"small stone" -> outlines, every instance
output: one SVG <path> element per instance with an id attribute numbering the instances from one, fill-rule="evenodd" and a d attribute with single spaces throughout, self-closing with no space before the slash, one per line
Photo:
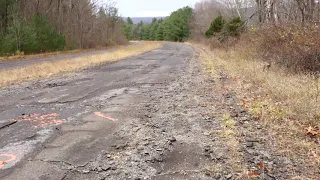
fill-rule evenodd
<path id="1" fill-rule="evenodd" d="M 114 166 L 110 169 L 113 170 L 117 170 L 117 168 L 118 167 Z"/>
<path id="2" fill-rule="evenodd" d="M 104 171 L 107 171 L 111 169 L 111 166 L 104 166 L 100 168 Z"/>
<path id="3" fill-rule="evenodd" d="M 144 150 L 144 147 L 140 146 L 139 147 L 138 145 L 137 150 L 140 151 Z"/>
<path id="4" fill-rule="evenodd" d="M 101 167 L 97 167 L 96 170 L 96 171 L 101 172 L 103 171 Z"/>
<path id="5" fill-rule="evenodd" d="M 211 149 L 209 145 L 204 147 L 204 151 L 207 152 L 211 150 L 209 149 Z"/>
<path id="6" fill-rule="evenodd" d="M 211 176 L 211 173 L 209 171 L 205 171 L 205 175 L 207 176 Z"/>
<path id="7" fill-rule="evenodd" d="M 171 142 L 176 142 L 176 138 L 174 137 L 172 137 L 168 140 Z"/>
<path id="8" fill-rule="evenodd" d="M 250 148 L 251 148 L 255 145 L 254 144 L 253 142 L 250 142 L 246 143 L 246 146 Z"/>
<path id="9" fill-rule="evenodd" d="M 111 161 L 107 163 L 110 165 L 110 166 L 115 164 L 115 162 Z"/>
<path id="10" fill-rule="evenodd" d="M 232 178 L 234 176 L 231 174 L 226 175 L 225 177 L 227 180 Z"/>
<path id="11" fill-rule="evenodd" d="M 230 116 L 233 118 L 238 117 L 239 117 L 239 114 L 235 112 L 233 114 L 232 112 Z"/>
<path id="12" fill-rule="evenodd" d="M 116 149 L 124 149 L 126 146 L 126 144 L 120 144 L 116 146 Z"/>
<path id="13" fill-rule="evenodd" d="M 252 138 L 248 138 L 247 137 L 246 142 L 261 142 L 259 141 L 261 140 Z"/>
<path id="14" fill-rule="evenodd" d="M 81 171 L 85 174 L 87 174 L 91 172 L 88 170 L 85 170 Z"/>
<path id="15" fill-rule="evenodd" d="M 214 160 L 217 158 L 212 154 L 210 154 L 211 159 Z"/>

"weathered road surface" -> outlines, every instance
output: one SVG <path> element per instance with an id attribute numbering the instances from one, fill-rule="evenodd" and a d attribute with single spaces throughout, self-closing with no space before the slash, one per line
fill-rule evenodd
<path id="1" fill-rule="evenodd" d="M 204 100 L 209 98 L 200 94 L 195 94 L 193 90 L 199 88 L 201 82 L 197 76 L 198 68 L 194 63 L 195 55 L 192 48 L 183 44 L 166 43 L 162 48 L 131 58 L 87 70 L 83 72 L 70 74 L 48 80 L 43 80 L 1 90 L 0 95 L 0 179 L 54 179 L 200 179 L 210 179 L 202 169 L 214 162 L 210 159 L 204 156 L 204 147 L 212 140 L 203 134 L 213 124 L 209 118 L 203 118 L 201 112 L 207 111 L 208 107 L 198 105 Z"/>
<path id="2" fill-rule="evenodd" d="M 86 56 L 103 54 L 107 52 L 111 52 L 116 50 L 120 48 L 110 48 L 112 49 L 94 50 L 69 54 L 50 55 L 46 57 L 38 57 L 22 59 L 5 61 L 0 61 L 0 70 L 15 68 L 20 68 L 25 67 L 30 65 L 35 64 L 46 62 L 52 62 L 61 60 L 70 59 L 81 57 L 85 57 Z M 135 46 L 139 44 L 138 42 L 133 42 L 127 47 Z"/>
<path id="3" fill-rule="evenodd" d="M 199 52 L 184 44 L 164 43 L 162 48 L 134 57 L 88 69 L 84 71 L 53 77 L 52 79 L 35 81 L 0 90 L 0 179 L 11 180 L 59 180 L 106 179 L 111 180 L 134 179 L 169 180 L 190 179 L 194 180 L 219 179 L 223 180 L 256 178 L 257 179 L 318 179 L 320 170 L 318 166 L 304 166 L 304 159 L 293 159 L 270 149 L 268 145 L 273 143 L 274 138 L 266 139 L 263 124 L 250 116 L 239 104 L 233 92 L 226 91 L 224 87 L 228 80 L 224 72 L 220 77 L 213 80 L 204 69 L 198 56 Z"/>

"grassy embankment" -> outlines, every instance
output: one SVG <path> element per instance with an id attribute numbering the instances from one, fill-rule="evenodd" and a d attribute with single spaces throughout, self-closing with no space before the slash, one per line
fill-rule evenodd
<path id="1" fill-rule="evenodd" d="M 104 54 L 85 56 L 76 58 L 61 60 L 54 62 L 46 62 L 38 64 L 32 65 L 26 67 L 13 69 L 3 70 L 0 71 L 0 87 L 4 87 L 10 85 L 22 82 L 29 80 L 32 80 L 44 78 L 48 78 L 54 75 L 65 72 L 72 72 L 80 70 L 84 68 L 101 64 L 101 63 L 118 61 L 122 59 L 137 55 L 159 48 L 161 44 L 157 42 L 144 42 L 140 45 L 120 48 L 120 49 L 112 52 L 108 52 Z"/>
<path id="2" fill-rule="evenodd" d="M 290 73 L 285 69 L 274 66 L 267 70 L 263 70 L 265 65 L 255 54 L 254 50 L 249 50 L 240 45 L 236 46 L 230 50 L 220 49 L 211 49 L 207 46 L 194 43 L 194 45 L 200 53 L 200 57 L 205 68 L 218 83 L 222 75 L 228 77 L 228 82 L 222 85 L 224 90 L 236 93 L 240 105 L 246 108 L 253 117 L 262 124 L 265 130 L 265 134 L 260 135 L 269 140 L 268 147 L 274 152 L 280 153 L 282 156 L 297 159 L 303 159 L 310 171 L 315 170 L 320 166 L 320 159 L 319 138 L 320 134 L 318 129 L 320 118 L 320 79 L 313 75 L 299 74 Z"/>
<path id="3" fill-rule="evenodd" d="M 118 46 L 113 46 L 109 48 L 101 48 L 83 49 L 77 49 L 73 50 L 59 51 L 45 53 L 33 54 L 24 55 L 26 54 L 15 55 L 5 56 L 0 56 L 0 62 L 8 61 L 25 60 L 29 59 L 30 58 L 39 58 L 51 56 L 56 55 L 67 54 L 82 53 L 97 50 L 106 50 L 116 48 L 120 48 L 125 46 L 123 45 L 116 45 Z"/>

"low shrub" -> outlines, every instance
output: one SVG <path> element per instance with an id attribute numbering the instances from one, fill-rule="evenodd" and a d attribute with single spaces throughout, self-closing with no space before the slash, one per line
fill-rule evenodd
<path id="1" fill-rule="evenodd" d="M 260 35 L 260 39 L 257 40 L 258 44 L 257 49 L 257 53 L 259 53 L 264 61 L 286 68 L 294 72 L 305 72 L 320 73 L 320 29 L 316 26 L 307 26 L 303 27 L 292 25 L 286 26 L 276 26 L 263 28 L 255 32 Z"/>
<path id="2" fill-rule="evenodd" d="M 226 20 L 222 17 L 224 16 L 219 15 L 218 17 L 213 20 L 209 28 L 205 34 L 208 38 L 213 36 L 216 33 L 220 33 L 224 27 L 226 23 Z"/>

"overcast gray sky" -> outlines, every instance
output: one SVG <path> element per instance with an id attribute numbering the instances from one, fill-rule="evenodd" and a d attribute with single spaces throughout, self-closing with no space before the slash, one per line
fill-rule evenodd
<path id="1" fill-rule="evenodd" d="M 188 5 L 193 7 L 194 4 L 201 0 L 115 0 L 119 9 L 120 14 L 125 17 L 153 17 L 166 16 L 170 15 L 170 13 L 180 8 L 184 7 Z"/>

